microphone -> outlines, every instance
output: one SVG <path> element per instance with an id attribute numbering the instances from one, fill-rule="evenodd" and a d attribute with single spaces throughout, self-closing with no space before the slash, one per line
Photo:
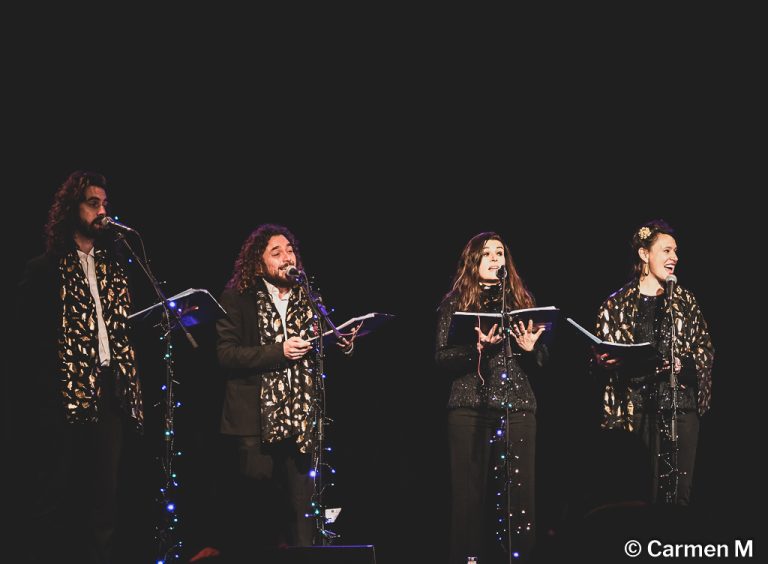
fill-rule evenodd
<path id="1" fill-rule="evenodd" d="M 286 271 L 286 276 L 296 280 L 300 280 L 304 278 L 304 272 L 300 270 L 294 266 L 289 266 Z"/>
<path id="2" fill-rule="evenodd" d="M 137 232 L 133 229 L 119 222 L 108 216 L 103 216 L 99 221 L 100 225 L 105 228 L 111 228 L 123 231 L 135 233 Z"/>
<path id="3" fill-rule="evenodd" d="M 673 294 L 675 289 L 675 285 L 677 284 L 677 277 L 673 274 L 671 274 L 666 277 L 665 281 L 666 285 L 666 294 L 667 298 L 671 298 Z"/>
<path id="4" fill-rule="evenodd" d="M 505 279 L 507 277 L 507 273 L 505 265 L 501 265 L 497 270 L 497 274 L 496 274 L 498 279 L 501 280 Z"/>

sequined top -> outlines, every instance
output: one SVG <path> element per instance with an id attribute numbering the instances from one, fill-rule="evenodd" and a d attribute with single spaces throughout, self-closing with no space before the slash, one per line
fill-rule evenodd
<path id="1" fill-rule="evenodd" d="M 676 335 L 674 340 L 675 356 L 681 360 L 682 369 L 677 378 L 685 388 L 678 396 L 678 407 L 684 410 L 697 410 L 700 415 L 709 410 L 711 399 L 711 374 L 714 357 L 714 350 L 705 320 L 692 293 L 680 286 L 676 287 L 671 303 L 672 319 L 669 313 L 668 301 L 665 296 L 655 297 L 642 296 L 636 279 L 610 296 L 602 305 L 598 314 L 596 333 L 602 340 L 621 343 L 651 342 L 657 351 L 657 361 L 651 366 L 627 367 L 607 372 L 607 382 L 604 392 L 604 426 L 613 427 L 628 424 L 627 416 L 637 411 L 671 407 L 671 399 L 668 370 L 657 374 L 656 370 L 669 355 L 673 317 Z"/>
<path id="2" fill-rule="evenodd" d="M 629 375 L 630 400 L 635 412 L 654 411 L 659 408 L 671 410 L 673 403 L 668 371 L 656 375 L 655 364 Z M 637 342 L 650 342 L 656 350 L 668 349 L 669 344 L 660 342 L 663 338 L 661 334 L 666 301 L 664 295 L 648 296 L 640 294 L 638 301 L 634 335 Z M 683 411 L 696 411 L 696 384 L 695 369 L 691 357 L 681 359 L 683 369 L 677 376 L 681 385 L 676 399 L 678 408 Z"/>
<path id="3" fill-rule="evenodd" d="M 463 407 L 504 409 L 508 403 L 511 410 L 517 412 L 535 412 L 536 401 L 526 373 L 542 367 L 548 356 L 546 346 L 539 341 L 531 352 L 522 351 L 513 343 L 513 356 L 508 360 L 509 374 L 505 379 L 504 349 L 501 344 L 486 347 L 481 356 L 477 351 L 476 342 L 462 343 L 454 342 L 451 327 L 452 314 L 458 310 L 459 296 L 450 296 L 439 307 L 436 341 L 436 362 L 452 379 L 451 391 L 447 408 Z M 499 286 L 490 286 L 485 288 L 481 297 L 481 312 L 501 311 Z M 481 377 L 478 375 L 478 358 Z"/>

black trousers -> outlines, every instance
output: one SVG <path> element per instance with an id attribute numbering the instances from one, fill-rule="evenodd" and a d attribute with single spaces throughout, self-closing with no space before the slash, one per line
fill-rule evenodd
<path id="1" fill-rule="evenodd" d="M 502 480 L 493 481 L 493 468 L 504 450 L 502 443 L 489 443 L 500 427 L 502 411 L 459 408 L 448 411 L 448 425 L 451 480 L 451 503 L 450 564 L 465 564 L 468 556 L 477 556 L 479 562 L 505 562 L 507 557 L 502 545 L 496 538 L 496 533 L 502 529 L 499 520 L 505 513 L 496 509 L 497 500 L 502 499 L 502 508 L 507 494 Z M 510 511 L 513 515 L 512 552 L 518 551 L 522 560 L 530 553 L 535 537 L 535 453 L 536 421 L 533 412 L 510 413 L 508 429 L 510 442 L 513 480 L 510 489 Z"/>
<path id="2" fill-rule="evenodd" d="M 677 425 L 678 433 L 678 452 L 677 457 L 678 471 L 677 504 L 682 505 L 689 505 L 691 496 L 700 422 L 696 411 L 678 413 Z M 648 448 L 651 459 L 652 475 L 652 487 L 651 498 L 653 502 L 660 502 L 664 500 L 664 492 L 660 488 L 660 474 L 668 471 L 660 461 L 660 453 L 663 447 L 662 434 L 660 430 L 664 424 L 658 419 L 662 416 L 656 411 L 633 413 L 633 428 L 642 438 Z M 670 413 L 664 413 L 664 417 L 669 421 Z"/>
<path id="3" fill-rule="evenodd" d="M 314 533 L 314 519 L 305 517 L 310 510 L 310 504 L 314 489 L 314 481 L 309 475 L 312 456 L 300 452 L 295 443 L 290 439 L 271 444 L 263 444 L 259 436 L 226 436 L 229 470 L 224 474 L 229 476 L 224 487 L 224 515 L 229 515 L 229 521 L 223 524 L 226 529 L 221 534 L 228 559 L 238 562 L 253 562 L 256 557 L 269 558 L 280 545 L 312 546 Z"/>
<path id="4" fill-rule="evenodd" d="M 63 408 L 48 408 L 36 410 L 30 422 L 30 433 L 26 446 L 30 471 L 27 477 L 30 485 L 29 528 L 25 541 L 27 562 L 47 562 L 108 563 L 111 559 L 111 549 L 116 525 L 118 472 L 127 418 L 113 394 L 114 369 L 104 367 L 99 376 L 105 383 L 102 398 L 99 399 L 99 422 L 84 424 L 68 423 L 64 417 Z"/>

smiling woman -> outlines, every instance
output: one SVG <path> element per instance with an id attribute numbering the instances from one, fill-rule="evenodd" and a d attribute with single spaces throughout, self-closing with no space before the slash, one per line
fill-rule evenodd
<path id="1" fill-rule="evenodd" d="M 696 300 L 691 292 L 679 286 L 666 283 L 673 278 L 678 261 L 676 240 L 672 228 L 662 220 L 652 220 L 634 231 L 631 243 L 636 254 L 633 278 L 603 303 L 598 314 L 596 334 L 605 341 L 629 344 L 649 341 L 656 350 L 656 357 L 646 364 L 625 364 L 607 354 L 595 355 L 596 366 L 605 383 L 603 403 L 605 428 L 620 428 L 639 433 L 647 446 L 653 467 L 653 490 L 649 492 L 651 500 L 685 505 L 689 504 L 699 430 L 699 417 L 709 410 L 711 398 L 711 374 L 714 352 L 706 323 Z"/>

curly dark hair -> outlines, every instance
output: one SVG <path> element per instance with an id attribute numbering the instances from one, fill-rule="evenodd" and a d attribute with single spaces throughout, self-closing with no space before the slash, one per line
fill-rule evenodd
<path id="1" fill-rule="evenodd" d="M 100 187 L 106 190 L 107 186 L 107 179 L 100 173 L 84 171 L 75 171 L 67 178 L 54 195 L 54 199 L 48 213 L 48 219 L 44 229 L 47 251 L 59 255 L 66 254 L 73 246 L 73 236 L 77 228 L 79 217 L 79 205 L 83 202 L 86 189 L 90 186 Z"/>
<path id="2" fill-rule="evenodd" d="M 633 256 L 635 261 L 632 271 L 632 276 L 639 279 L 642 273 L 644 263 L 639 257 L 637 251 L 641 248 L 650 249 L 660 234 L 666 234 L 674 237 L 674 230 L 664 219 L 655 219 L 647 222 L 634 230 L 630 244 L 634 252 Z"/>
<path id="3" fill-rule="evenodd" d="M 510 284 L 506 285 L 507 303 L 514 309 L 533 307 L 535 303 L 533 297 L 525 286 L 516 269 L 508 247 L 500 235 L 494 232 L 482 232 L 471 238 L 462 251 L 458 264 L 451 291 L 443 298 L 445 300 L 455 295 L 459 296 L 459 308 L 468 311 L 478 310 L 480 306 L 481 283 L 478 270 L 482 259 L 483 249 L 487 241 L 499 241 L 504 246 L 505 264 L 509 277 Z"/>
<path id="4" fill-rule="evenodd" d="M 261 277 L 264 271 L 263 254 L 271 237 L 282 234 L 289 242 L 293 248 L 298 269 L 303 270 L 297 239 L 286 227 L 274 224 L 261 224 L 245 240 L 236 259 L 232 276 L 226 286 L 232 289 L 237 289 L 239 293 L 244 293 L 253 287 L 257 279 Z"/>

